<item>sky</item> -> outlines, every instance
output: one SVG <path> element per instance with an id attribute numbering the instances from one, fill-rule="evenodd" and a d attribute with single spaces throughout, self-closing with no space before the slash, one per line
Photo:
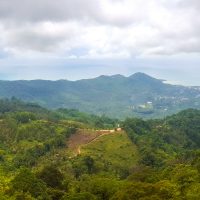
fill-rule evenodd
<path id="1" fill-rule="evenodd" d="M 103 74 L 107 75 L 120 74 L 128 76 L 136 72 L 143 72 L 160 79 L 167 80 L 168 83 L 186 85 L 200 85 L 200 0 L 80 0 L 0 0 L 0 79 L 4 80 L 35 79 L 48 79 L 53 80 L 64 79 L 73 80 L 96 77 Z"/>

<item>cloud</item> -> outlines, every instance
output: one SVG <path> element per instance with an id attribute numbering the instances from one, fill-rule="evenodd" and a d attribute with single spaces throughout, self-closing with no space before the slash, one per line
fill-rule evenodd
<path id="1" fill-rule="evenodd" d="M 10 20 L 29 21 L 35 22 L 46 21 L 63 21 L 71 19 L 77 19 L 91 15 L 95 15 L 96 7 L 98 10 L 98 5 L 99 1 L 95 0 L 72 0 L 74 1 L 68 0 L 61 0 L 57 1 L 51 0 L 41 0 L 43 1 L 37 0 L 3 0 L 1 1 L 0 2 L 0 17 L 4 19 Z"/>
<path id="2" fill-rule="evenodd" d="M 8 46 L 11 49 L 15 49 L 21 51 L 27 50 L 28 51 L 51 52 L 55 52 L 64 45 L 62 44 L 65 43 L 65 45 L 62 49 L 66 49 L 70 46 L 69 44 L 71 39 L 75 37 L 76 37 L 78 29 L 77 25 L 73 23 L 60 23 L 42 22 L 44 23 L 40 23 L 32 24 L 30 23 L 23 26 L 18 27 L 16 26 L 5 29 L 4 34 L 5 32 L 5 42 Z"/>
<path id="3" fill-rule="evenodd" d="M 138 56 L 161 55 L 168 55 L 200 53 L 200 15 L 198 11 L 200 5 L 199 1 L 195 0 L 118 0 L 61 0 L 57 1 L 51 0 L 0 0 L 0 45 L 1 51 L 5 51 L 15 56 L 39 56 L 46 55 L 70 58 L 125 58 Z"/>
<path id="4" fill-rule="evenodd" d="M 91 0 L 61 0 L 57 1 L 51 0 L 2 0 L 0 3 L 0 18 L 4 20 L 19 22 L 32 22 L 51 21 L 56 22 L 72 20 L 76 20 L 80 21 L 84 20 L 92 22 L 119 25 L 128 25 L 144 16 L 141 14 L 141 10 L 138 10 L 138 7 L 143 7 L 143 1 L 136 0 L 132 1 L 128 0 Z M 143 11 L 147 10 L 145 8 Z"/>

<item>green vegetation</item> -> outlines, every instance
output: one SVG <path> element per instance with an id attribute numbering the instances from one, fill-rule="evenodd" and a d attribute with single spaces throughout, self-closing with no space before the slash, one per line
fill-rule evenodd
<path id="1" fill-rule="evenodd" d="M 0 101 L 0 199 L 5 200 L 102 200 L 196 200 L 200 199 L 200 111 L 193 109 L 185 110 L 177 114 L 158 120 L 146 120 L 134 118 L 129 118 L 120 123 L 124 130 L 114 131 L 120 121 L 110 119 L 104 116 L 100 117 L 80 112 L 76 110 L 60 109 L 56 111 L 50 111 L 34 104 L 24 103 L 14 98 L 10 100 L 6 99 Z M 111 131 L 100 129 L 110 129 Z"/>
<path id="2" fill-rule="evenodd" d="M 98 171 L 103 171 L 111 173 L 115 173 L 117 176 L 122 177 L 126 177 L 131 167 L 137 163 L 138 156 L 137 154 L 137 150 L 135 146 L 129 139 L 127 135 L 123 132 L 115 132 L 115 133 L 104 135 L 98 138 L 98 140 L 93 141 L 93 142 L 82 147 L 82 155 L 85 156 L 89 156 L 93 158 L 95 162 L 95 170 Z"/>
<path id="3" fill-rule="evenodd" d="M 200 109 L 200 87 L 191 87 L 177 86 L 163 83 L 163 81 L 151 77 L 142 73 L 137 73 L 129 77 L 125 77 L 121 75 L 107 76 L 101 76 L 96 78 L 76 81 L 69 81 L 65 80 L 53 81 L 38 80 L 28 81 L 0 81 L 0 98 L 10 98 L 14 96 L 25 101 L 38 103 L 40 105 L 50 109 L 66 108 L 77 109 L 83 112 L 91 113 L 99 116 L 104 115 L 114 118 L 124 119 L 128 117 L 157 118 L 164 117 L 178 112 L 184 109 L 191 108 Z"/>
<path id="4" fill-rule="evenodd" d="M 62 108 L 58 109 L 56 113 L 60 115 L 63 118 L 67 120 L 71 120 L 81 122 L 81 123 L 90 125 L 90 127 L 94 127 L 98 129 L 110 129 L 114 128 L 119 121 L 120 120 L 115 119 L 111 119 L 111 118 L 104 116 L 106 115 L 98 116 L 91 114 L 84 113 L 74 109 L 60 109 Z"/>

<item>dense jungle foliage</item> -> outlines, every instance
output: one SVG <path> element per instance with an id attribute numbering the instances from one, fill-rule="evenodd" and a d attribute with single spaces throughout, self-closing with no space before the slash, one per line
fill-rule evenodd
<path id="1" fill-rule="evenodd" d="M 36 200 L 34 199 L 44 200 L 162 200 L 175 199 L 180 200 L 196 200 L 200 199 L 200 111 L 192 109 L 185 110 L 175 115 L 158 120 L 146 120 L 134 118 L 129 118 L 123 121 L 108 118 L 104 116 L 100 117 L 80 112 L 76 110 L 60 109 L 54 111 L 50 111 L 32 103 L 25 103 L 17 99 L 13 98 L 0 100 L 0 199 L 4 200 Z M 89 131 L 89 135 L 96 134 L 97 130 L 114 129 L 118 127 L 119 123 L 123 130 L 105 134 L 92 140 L 81 147 L 81 152 L 74 154 L 68 142 L 72 136 Z"/>

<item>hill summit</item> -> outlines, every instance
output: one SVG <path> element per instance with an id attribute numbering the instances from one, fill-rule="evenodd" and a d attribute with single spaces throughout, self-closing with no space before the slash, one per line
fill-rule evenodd
<path id="1" fill-rule="evenodd" d="M 119 74 L 110 76 L 103 75 L 92 79 L 86 79 L 75 81 L 61 80 L 55 81 L 41 80 L 23 81 L 25 80 L 13 81 L 0 81 L 0 98 L 8 98 L 15 97 L 27 101 L 35 102 L 48 108 L 71 108 L 99 115 L 106 115 L 112 117 L 122 118 L 130 116 L 135 116 L 147 118 L 160 117 L 175 113 L 183 109 L 192 108 L 200 108 L 200 87 L 188 87 L 166 84 L 162 80 L 154 78 L 146 74 L 138 72 L 128 77 L 123 76 Z"/>

